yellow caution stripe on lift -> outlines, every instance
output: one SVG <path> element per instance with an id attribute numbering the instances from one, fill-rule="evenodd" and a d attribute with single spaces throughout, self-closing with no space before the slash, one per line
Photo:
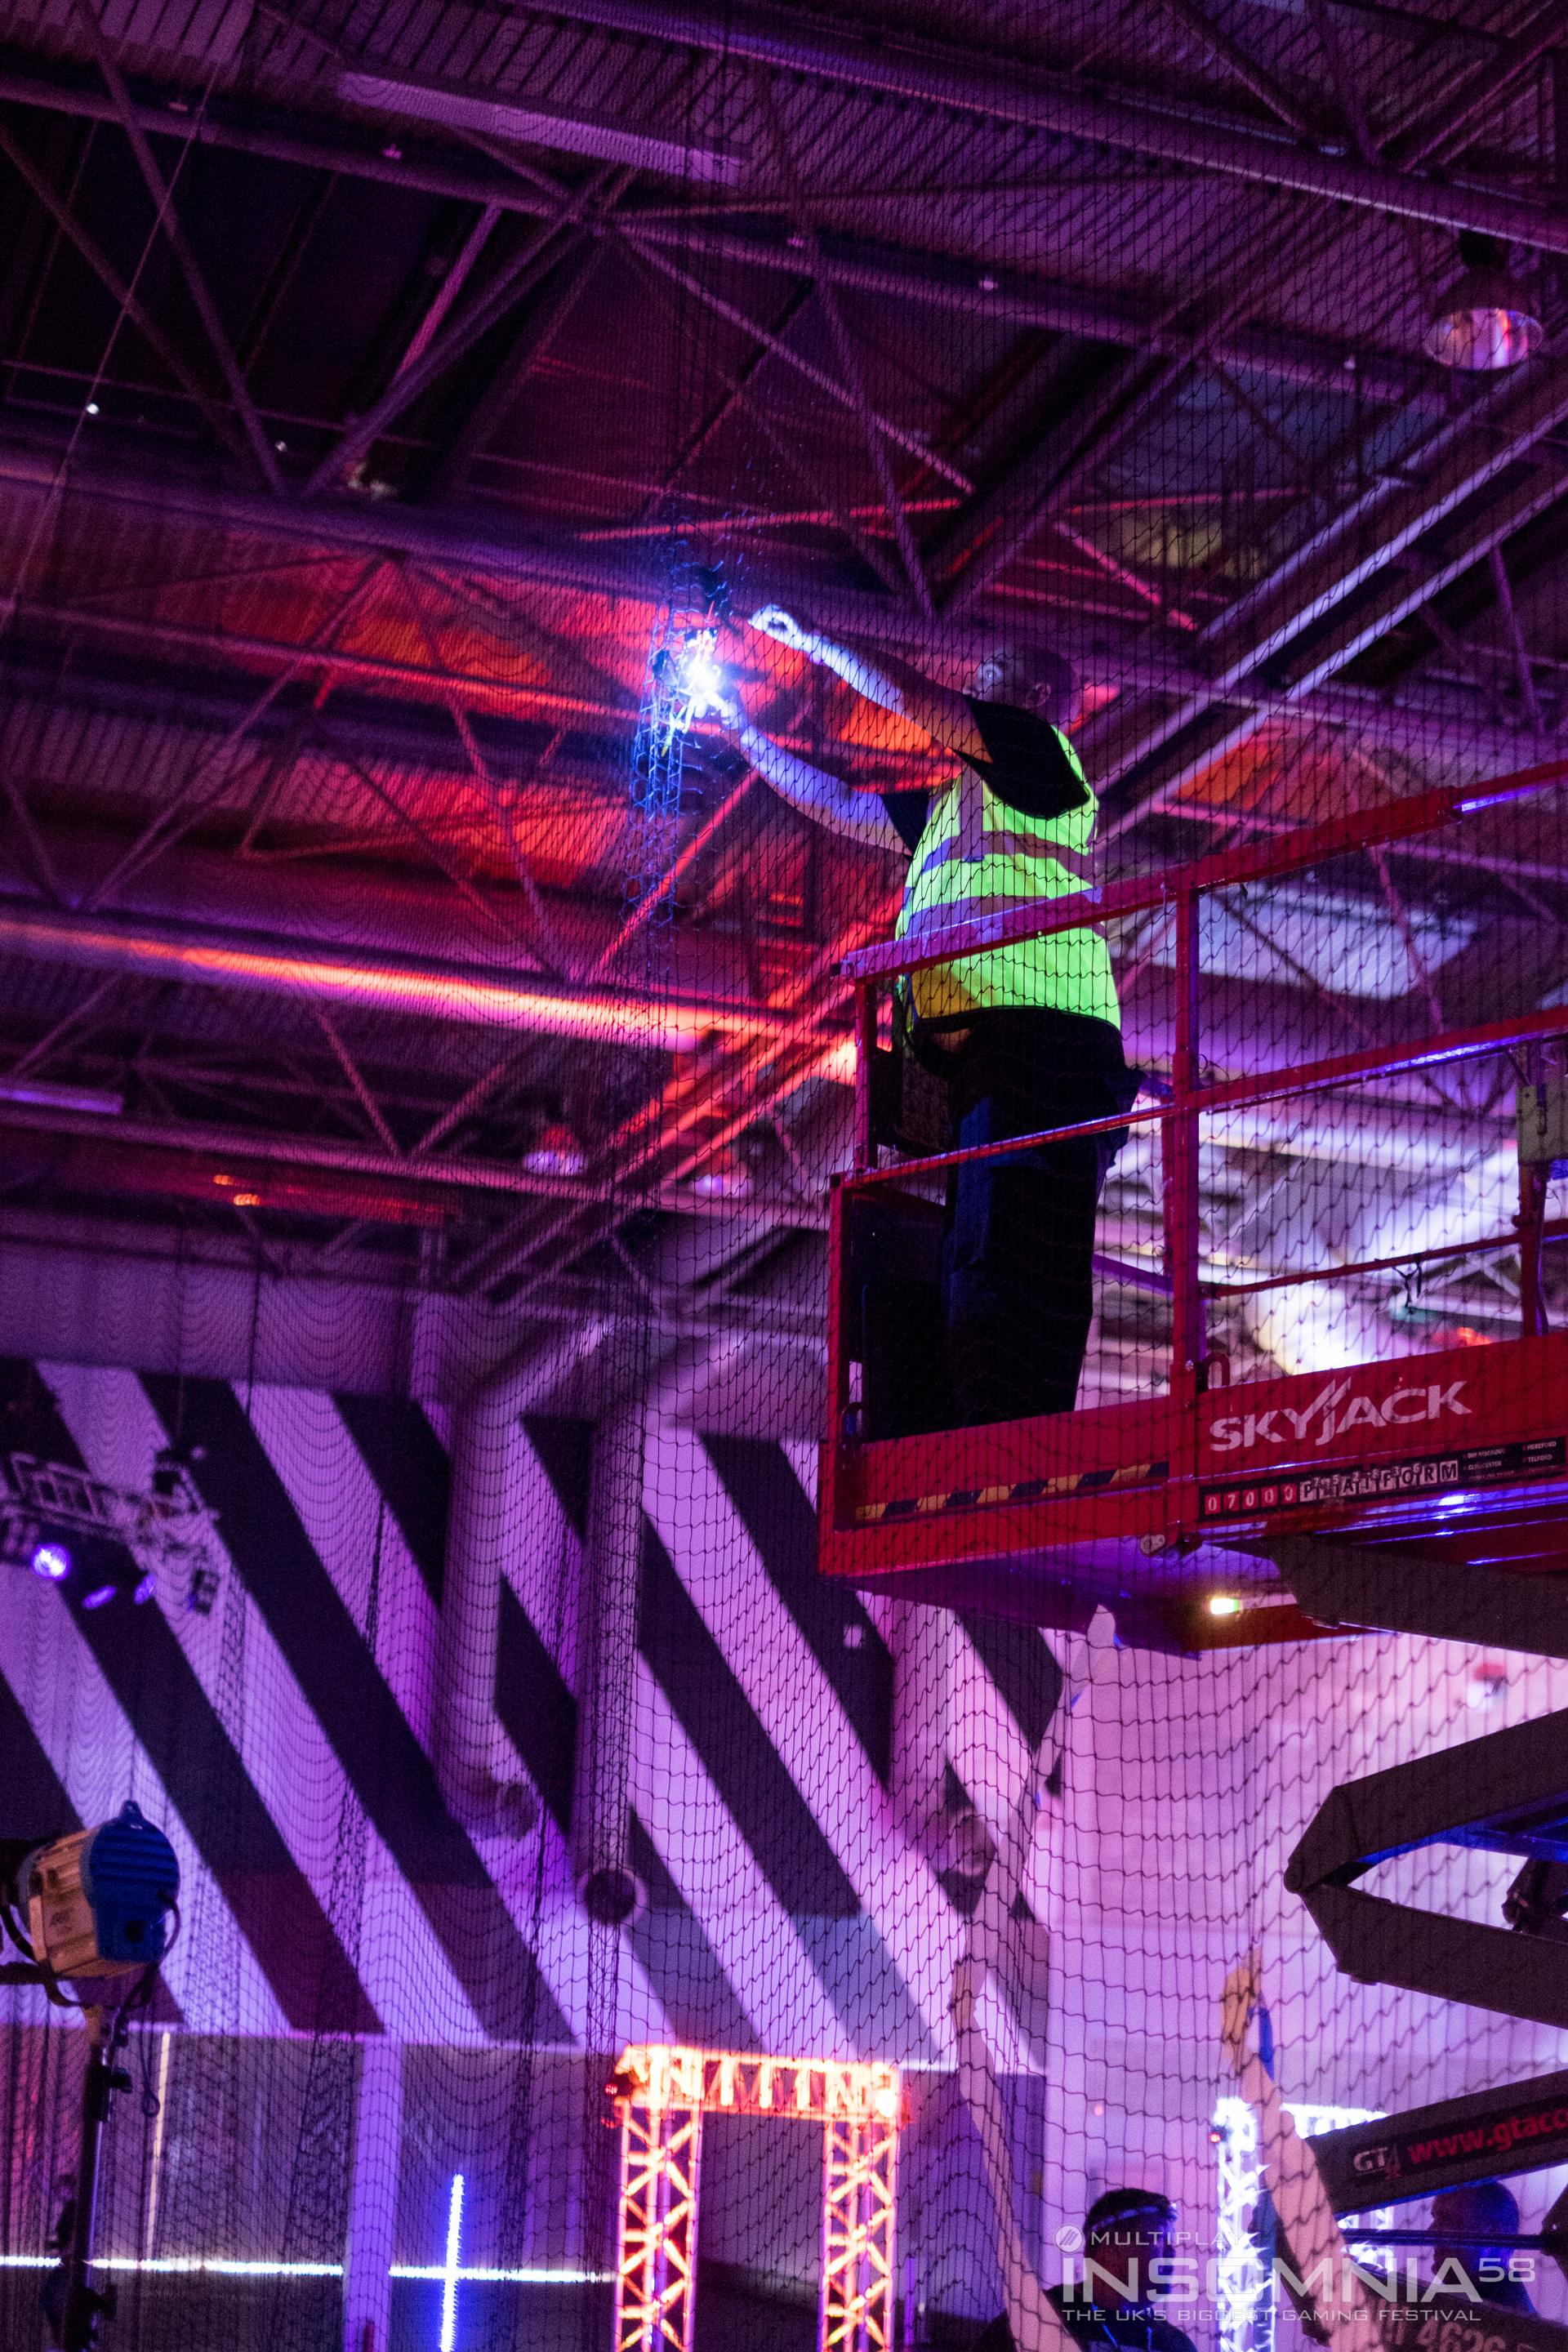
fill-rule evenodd
<path id="1" fill-rule="evenodd" d="M 1168 1477 L 1169 1463 L 1161 1461 L 1110 1469 L 1097 1469 L 1042 1479 L 1031 1479 L 973 1489 L 957 1489 L 914 1497 L 859 1505 L 856 1510 L 856 1523 L 864 1525 L 914 1517 L 1098 1493 L 1135 1486 L 1158 1483 Z"/>

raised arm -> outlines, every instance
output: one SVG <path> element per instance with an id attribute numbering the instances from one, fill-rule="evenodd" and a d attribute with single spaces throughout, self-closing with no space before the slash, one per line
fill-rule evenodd
<path id="1" fill-rule="evenodd" d="M 843 781 L 809 764 L 750 725 L 737 698 L 730 701 L 721 715 L 734 729 L 737 741 L 757 772 L 789 805 L 841 835 L 880 848 L 903 852 L 905 845 L 876 795 L 858 792 Z"/>
<path id="2" fill-rule="evenodd" d="M 975 2016 L 975 2001 L 985 1975 L 984 1965 L 968 1957 L 955 1967 L 950 2006 L 956 2046 L 958 2087 L 979 2136 L 991 2191 L 1005 2308 L 1016 2352 L 1076 2352 L 1075 2345 L 1026 2258 L 1014 2208 L 1011 2161 L 1001 2099 L 986 2040 Z"/>
<path id="3" fill-rule="evenodd" d="M 986 749 L 964 697 L 942 688 L 896 656 L 881 656 L 876 665 L 821 635 L 805 630 L 783 607 L 768 605 L 751 615 L 751 627 L 835 672 L 863 697 L 889 711 L 904 716 L 938 742 L 962 755 L 984 757 Z"/>
<path id="4" fill-rule="evenodd" d="M 1382 2340 L 1375 2309 L 1352 2263 L 1310 2144 L 1300 2136 L 1260 2056 L 1247 2048 L 1247 2029 L 1259 2005 L 1258 1957 L 1254 1952 L 1226 1979 L 1222 1998 L 1222 2042 L 1238 2079 L 1238 2089 L 1258 2113 L 1264 2174 L 1296 2277 L 1310 2285 L 1320 2324 L 1334 2352 L 1381 2352 Z"/>

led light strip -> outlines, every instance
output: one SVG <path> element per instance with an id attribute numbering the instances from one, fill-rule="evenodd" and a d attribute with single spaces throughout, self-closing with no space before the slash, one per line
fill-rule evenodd
<path id="1" fill-rule="evenodd" d="M 1217 2336 L 1221 2352 L 1273 2352 L 1275 2338 L 1275 2281 L 1265 2270 L 1250 2231 L 1254 2210 L 1264 2185 L 1257 2118 L 1249 2104 L 1234 2096 L 1217 2100 L 1212 2120 L 1217 2133 L 1218 2191 Z M 1303 2137 L 1379 2118 L 1384 2112 L 1290 2100 L 1281 2105 Z M 1377 2213 L 1364 2219 L 1363 2226 L 1376 2226 L 1392 2217 Z"/>
<path id="2" fill-rule="evenodd" d="M 94 2259 L 93 2269 L 158 2274 L 206 2274 L 251 2277 L 342 2278 L 342 2263 L 254 2261 L 218 2258 L 108 2256 Z M 442 2283 L 451 2274 L 461 2284 L 612 2284 L 614 2273 L 572 2269 L 459 2267 L 450 2274 L 446 2265 L 394 2264 L 388 2273 L 392 2279 Z M 0 2253 L 0 2269 L 50 2271 L 59 2266 L 54 2256 Z"/>

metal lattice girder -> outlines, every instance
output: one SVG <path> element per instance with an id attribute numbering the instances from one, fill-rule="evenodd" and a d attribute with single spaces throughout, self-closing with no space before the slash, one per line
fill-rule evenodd
<path id="1" fill-rule="evenodd" d="M 1088 762 L 1099 788 L 1137 772 L 1139 805 L 1161 804 L 1258 731 L 1275 707 L 1294 702 L 1351 661 L 1562 497 L 1568 474 L 1547 437 L 1568 413 L 1568 396 L 1554 368 L 1493 399 L 1449 432 L 1416 486 L 1379 484 L 1227 611 L 1194 643 L 1210 666 L 1207 680 L 1152 722 L 1136 709 L 1114 714 L 1100 730 Z M 1260 697 L 1243 711 L 1226 698 L 1241 688 Z"/>
<path id="2" fill-rule="evenodd" d="M 1007 58 L 980 63 L 969 53 L 927 42 L 888 45 L 852 31 L 830 32 L 820 16 L 752 8 L 742 25 L 732 24 L 721 9 L 655 10 L 646 0 L 577 0 L 562 15 L 665 44 L 675 39 L 732 59 L 775 67 L 970 114 L 984 125 L 1016 123 L 1181 164 L 1191 169 L 1388 215 L 1484 231 L 1552 251 L 1568 249 L 1568 224 L 1559 210 L 1532 198 L 1467 183 L 1460 174 L 1394 169 L 1332 152 L 1338 141 L 1307 143 L 1283 124 L 1278 130 L 1221 109 L 1163 106 L 1086 89 L 1079 79 L 1022 71 Z M 480 200 L 505 184 L 500 174 L 483 175 L 469 156 L 385 160 L 333 135 L 326 124 L 257 120 L 254 108 L 232 123 L 215 107 L 202 137 L 288 161 Z M 109 113 L 92 92 L 41 89 L 14 70 L 5 77 L 5 96 L 86 114 Z M 545 205 L 520 191 L 511 208 L 543 212 Z M 148 131 L 166 128 L 152 107 L 143 108 Z"/>
<path id="3" fill-rule="evenodd" d="M 878 2115 L 868 2120 L 830 2115 L 826 2126 L 821 2284 L 819 2310 L 819 2352 L 886 2352 L 892 2341 L 897 2187 L 897 2120 Z"/>
<path id="4" fill-rule="evenodd" d="M 1289 1859 L 1285 1885 L 1304 1899 L 1341 1968 L 1364 1982 L 1384 1982 L 1555 2026 L 1568 2026 L 1568 1979 L 1561 1939 L 1449 1917 L 1360 1892 L 1352 1882 L 1380 1861 L 1434 1843 L 1447 1843 L 1549 1861 L 1568 1857 L 1568 1711 L 1561 1711 L 1333 1789 Z"/>
<path id="5" fill-rule="evenodd" d="M 646 2106 L 627 2102 L 623 2114 L 619 2217 L 614 2337 L 616 2352 L 648 2352 L 667 2345 L 680 2352 L 691 2352 L 702 2111 L 700 2106 Z"/>
<path id="6" fill-rule="evenodd" d="M 752 6 L 738 23 L 725 9 L 692 4 L 674 9 L 642 0 L 572 0 L 568 17 L 663 43 L 677 42 L 724 57 L 924 102 L 994 121 L 1014 123 L 1184 164 L 1194 171 L 1274 186 L 1399 216 L 1478 228 L 1555 251 L 1568 250 L 1568 216 L 1528 199 L 1485 192 L 1435 174 L 1402 173 L 1305 144 L 1286 130 L 1273 136 L 1255 121 L 1186 106 L 1138 102 L 1088 89 L 1080 78 L 1021 68 L 1012 59 L 985 58 L 928 41 L 889 41 L 792 10 Z"/>
<path id="7" fill-rule="evenodd" d="M 654 2107 L 687 2104 L 711 2113 L 768 2115 L 819 2121 L 841 2117 L 860 2125 L 897 2127 L 900 2105 L 900 2069 L 888 2063 L 784 2057 L 658 2044 L 628 2046 L 618 2061 L 617 2080 L 629 2085 L 622 2095 Z"/>

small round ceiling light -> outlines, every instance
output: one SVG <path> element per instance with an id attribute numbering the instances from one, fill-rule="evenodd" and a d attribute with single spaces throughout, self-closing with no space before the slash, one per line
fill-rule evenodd
<path id="1" fill-rule="evenodd" d="M 1427 354 L 1443 365 L 1463 372 L 1500 371 L 1521 363 L 1541 345 L 1544 331 L 1533 297 L 1507 272 L 1505 249 L 1498 239 L 1476 231 L 1462 231 L 1458 238 L 1459 256 L 1465 266 L 1464 273 L 1437 299 L 1423 341 Z"/>

